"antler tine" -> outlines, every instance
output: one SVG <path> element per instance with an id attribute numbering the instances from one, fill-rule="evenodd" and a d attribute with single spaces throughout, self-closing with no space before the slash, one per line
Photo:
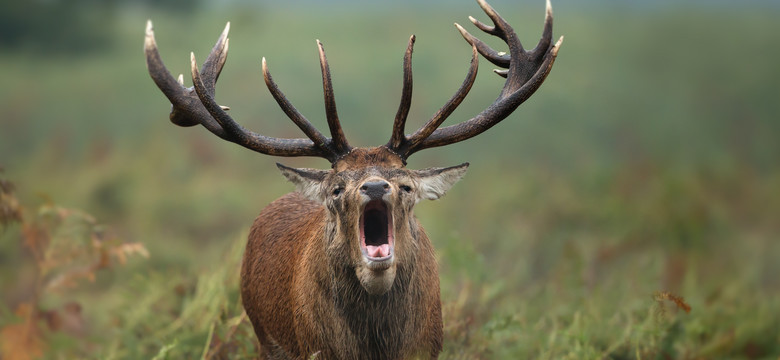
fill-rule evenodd
<path id="1" fill-rule="evenodd" d="M 412 69 L 411 62 L 414 44 L 416 40 L 416 36 L 412 35 L 409 40 L 407 49 L 404 56 L 403 67 L 403 81 L 401 102 L 398 109 L 394 122 L 391 139 L 388 145 L 392 149 L 399 149 L 406 140 L 404 132 L 406 122 L 411 105 L 413 84 Z"/>
<path id="2" fill-rule="evenodd" d="M 492 35 L 499 36 L 499 31 L 496 30 L 495 26 L 490 26 L 483 23 L 471 16 L 468 16 L 469 20 L 477 27 L 484 32 L 485 32 Z"/>
<path id="3" fill-rule="evenodd" d="M 208 112 L 201 104 L 192 88 L 185 88 L 181 82 L 177 81 L 167 69 L 160 56 L 155 39 L 152 22 L 148 20 L 146 26 L 144 47 L 146 58 L 147 67 L 152 79 L 172 104 L 170 119 L 174 124 L 181 126 L 193 126 L 201 124 L 214 134 L 224 139 L 229 140 L 225 132 L 210 116 Z M 209 66 L 212 74 L 218 75 L 226 58 L 226 38 L 229 27 L 224 30 L 211 53 L 225 54 L 224 56 L 214 56 L 214 59 L 222 59 L 222 61 L 212 61 Z M 216 82 L 216 75 L 214 77 L 212 84 Z"/>
<path id="4" fill-rule="evenodd" d="M 237 123 L 217 104 L 212 95 L 208 93 L 208 90 L 199 72 L 194 53 L 191 53 L 191 73 L 195 91 L 203 105 L 224 130 L 228 136 L 227 140 L 238 144 L 255 151 L 269 155 L 282 156 L 315 156 L 324 157 L 331 160 L 332 156 L 318 147 L 309 140 L 305 139 L 281 139 L 263 136 L 247 130 Z"/>
<path id="5" fill-rule="evenodd" d="M 466 41 L 489 61 L 507 70 L 497 70 L 497 74 L 507 79 L 501 92 L 493 104 L 471 119 L 455 125 L 437 129 L 415 147 L 410 147 L 404 155 L 408 157 L 412 153 L 427 148 L 441 146 L 465 140 L 482 133 L 508 116 L 537 90 L 550 72 L 564 37 L 551 46 L 553 16 L 550 1 L 546 1 L 545 22 L 542 38 L 537 46 L 531 51 L 524 50 L 516 34 L 509 24 L 484 0 L 476 0 L 496 26 L 492 27 L 470 18 L 479 29 L 504 40 L 509 48 L 509 55 L 499 53 L 488 46 L 461 27 L 457 27 Z"/>
<path id="6" fill-rule="evenodd" d="M 530 51 L 531 53 L 535 53 L 538 51 L 545 51 L 549 47 L 552 40 L 553 26 L 553 13 L 551 4 L 550 0 L 546 0 L 545 21 L 543 33 L 541 38 L 539 42 L 535 48 Z"/>
<path id="7" fill-rule="evenodd" d="M 511 58 L 509 54 L 500 53 L 479 39 L 472 35 L 462 27 L 458 26 L 459 31 L 467 42 L 473 45 L 478 49 L 479 53 L 489 61 L 495 65 L 505 68 L 509 67 Z M 472 23 L 487 33 L 492 34 L 498 37 L 502 36 L 501 30 L 496 27 L 490 27 L 480 22 L 472 17 L 469 17 Z"/>
<path id="8" fill-rule="evenodd" d="M 325 103 L 326 115 L 327 120 L 332 139 L 332 146 L 334 151 L 339 154 L 346 154 L 351 148 L 348 143 L 343 131 L 338 117 L 334 94 L 329 67 L 323 45 L 318 39 L 317 42 L 323 82 L 323 90 Z"/>
<path id="9" fill-rule="evenodd" d="M 468 73 L 461 86 L 442 108 L 440 108 L 428 122 L 409 137 L 407 148 L 401 152 L 410 154 L 416 151 L 416 148 L 440 126 L 446 118 L 450 116 L 465 98 L 476 80 L 478 69 L 478 51 L 476 46 L 472 46 L 472 56 Z M 458 27 L 461 25 L 454 24 Z"/>
<path id="10" fill-rule="evenodd" d="M 320 132 L 295 108 L 281 91 L 278 86 L 274 81 L 269 71 L 265 57 L 262 57 L 262 69 L 264 80 L 269 91 L 285 114 L 303 131 L 305 135 L 311 139 L 317 147 L 324 149 L 327 148 L 328 139 Z"/>
<path id="11" fill-rule="evenodd" d="M 201 72 L 201 76 L 209 93 L 213 95 L 215 92 L 215 85 L 227 59 L 229 44 L 228 34 L 230 29 L 230 22 L 227 22 L 226 25 L 217 42 L 204 63 Z"/>
<path id="12" fill-rule="evenodd" d="M 245 142 L 248 137 L 248 133 L 229 116 L 216 102 L 209 92 L 206 83 L 198 70 L 198 66 L 195 57 L 194 53 L 191 52 L 191 74 L 194 87 L 197 94 L 203 105 L 210 114 L 220 125 L 230 137 L 231 141 L 235 141 L 239 143 Z"/>

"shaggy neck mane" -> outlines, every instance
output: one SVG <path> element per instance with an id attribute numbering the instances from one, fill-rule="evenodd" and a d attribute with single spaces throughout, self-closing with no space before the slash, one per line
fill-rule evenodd
<path id="1" fill-rule="evenodd" d="M 361 285 L 353 268 L 344 267 L 333 270 L 332 289 L 337 312 L 343 319 L 353 334 L 360 338 L 365 352 L 373 348 L 370 358 L 377 359 L 395 359 L 404 355 L 400 352 L 405 348 L 404 342 L 408 341 L 403 329 L 408 329 L 416 326 L 415 322 L 420 321 L 411 316 L 407 310 L 417 301 L 415 294 L 420 295 L 419 284 L 412 284 L 411 273 L 399 263 L 394 283 L 390 290 L 382 295 L 370 295 Z"/>

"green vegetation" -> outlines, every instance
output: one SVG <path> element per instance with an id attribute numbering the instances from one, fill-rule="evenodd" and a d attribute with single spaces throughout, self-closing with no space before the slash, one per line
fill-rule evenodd
<path id="1" fill-rule="evenodd" d="M 417 213 L 438 250 L 445 321 L 445 359 L 545 358 L 550 359 L 776 359 L 780 354 L 780 133 L 780 65 L 778 8 L 656 8 L 649 12 L 556 6 L 556 33 L 567 36 L 553 71 L 538 93 L 499 126 L 468 142 L 415 154 L 409 167 L 443 166 L 471 161 L 470 173 L 442 201 L 420 204 Z M 0 357 L 4 359 L 53 358 L 137 359 L 252 358 L 256 351 L 251 327 L 242 312 L 238 290 L 238 269 L 248 226 L 264 205 L 292 189 L 275 170 L 275 160 L 292 166 L 325 167 L 321 159 L 271 159 L 219 140 L 202 128 L 177 128 L 167 121 L 168 104 L 146 74 L 142 50 L 144 20 L 152 18 L 163 58 L 171 71 L 186 73 L 191 50 L 202 62 L 228 19 L 232 22 L 231 54 L 218 85 L 218 98 L 245 127 L 273 136 L 301 136 L 266 93 L 260 73 L 260 57 L 265 56 L 277 82 L 300 111 L 325 130 L 319 69 L 314 39 L 322 39 L 328 53 L 342 123 L 351 142 L 361 147 L 386 142 L 400 96 L 402 55 L 410 33 L 418 36 L 414 57 L 415 91 L 409 127 L 421 124 L 457 89 L 468 66 L 469 50 L 450 23 L 467 23 L 466 15 L 485 18 L 468 2 L 455 8 L 373 9 L 361 7 L 327 9 L 315 4 L 305 13 L 282 8 L 205 8 L 183 14 L 126 5 L 113 19 L 111 46 L 79 56 L 45 55 L 23 49 L 0 52 L 0 179 L 0 266 Z M 468 99 L 448 122 L 466 119 L 492 102 L 502 83 L 482 58 L 479 78 Z M 543 6 L 523 3 L 496 5 L 528 44 L 539 38 Z M 56 267 L 40 259 L 57 259 Z"/>

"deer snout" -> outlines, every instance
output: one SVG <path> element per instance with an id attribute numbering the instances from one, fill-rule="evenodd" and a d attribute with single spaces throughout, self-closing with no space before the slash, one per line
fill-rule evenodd
<path id="1" fill-rule="evenodd" d="M 391 187 L 389 183 L 383 180 L 373 181 L 365 182 L 360 188 L 360 193 L 368 196 L 370 200 L 377 200 L 381 199 L 385 195 L 391 193 Z"/>

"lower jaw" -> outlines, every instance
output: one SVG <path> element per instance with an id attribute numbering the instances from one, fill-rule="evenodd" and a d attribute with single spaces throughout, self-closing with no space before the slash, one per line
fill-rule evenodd
<path id="1" fill-rule="evenodd" d="M 373 270 L 367 266 L 356 269 L 356 274 L 363 288 L 371 295 L 382 295 L 389 291 L 392 286 L 393 285 L 396 273 L 394 266 L 387 267 L 383 270 Z"/>

